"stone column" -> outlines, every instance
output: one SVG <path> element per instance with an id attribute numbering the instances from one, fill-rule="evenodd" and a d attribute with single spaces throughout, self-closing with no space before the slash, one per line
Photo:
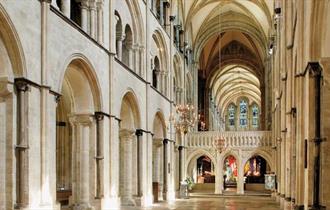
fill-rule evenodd
<path id="1" fill-rule="evenodd" d="M 90 15 L 90 36 L 95 39 L 97 38 L 97 17 L 96 6 L 96 2 L 94 1 L 90 1 L 89 5 Z"/>
<path id="2" fill-rule="evenodd" d="M 218 151 L 217 154 L 217 166 L 218 164 L 215 180 L 216 178 L 215 182 L 215 186 L 219 186 L 217 187 L 215 187 L 215 194 L 223 194 L 224 186 L 223 171 L 223 167 L 224 161 L 221 157 L 221 155 Z"/>
<path id="3" fill-rule="evenodd" d="M 163 142 L 163 197 L 165 201 L 167 199 L 166 194 L 167 196 L 167 180 L 168 168 L 167 166 L 168 162 L 167 151 L 168 139 L 164 139 Z"/>
<path id="4" fill-rule="evenodd" d="M 9 134 L 13 132 L 13 128 L 18 122 L 16 116 L 14 115 L 15 109 L 13 105 L 14 99 L 14 94 L 13 86 L 12 82 L 8 81 L 8 78 L 4 76 L 5 77 L 0 77 L 0 154 L 2 154 L 0 157 L 0 201 L 2 209 L 10 209 L 14 207 L 13 200 L 14 194 L 12 184 L 16 179 L 12 176 L 9 178 L 13 171 L 14 159 L 15 151 L 12 149 L 8 150 L 8 147 L 12 148 L 12 146 L 17 138 Z"/>
<path id="5" fill-rule="evenodd" d="M 182 168 L 182 164 L 183 160 L 182 162 L 183 156 L 183 151 L 181 151 L 185 148 L 183 146 L 179 146 L 178 148 L 179 154 L 179 164 L 178 162 L 179 166 L 179 185 L 180 183 L 183 179 L 182 170 L 183 166 Z"/>
<path id="6" fill-rule="evenodd" d="M 27 125 L 26 112 L 26 108 L 27 104 L 26 97 L 26 93 L 28 90 L 28 84 L 24 81 L 19 81 L 15 83 L 17 92 L 18 99 L 17 103 L 18 117 L 18 135 L 16 147 L 17 166 L 16 179 L 17 186 L 16 197 L 17 207 L 26 207 L 28 203 L 29 199 L 28 178 L 28 160 L 29 156 L 28 151 L 29 146 L 27 136 L 26 123 Z"/>
<path id="7" fill-rule="evenodd" d="M 92 115 L 83 114 L 81 115 L 75 115 L 70 117 L 70 123 L 72 127 L 72 140 L 73 144 L 72 149 L 72 170 L 73 168 L 72 177 L 72 202 L 73 210 L 90 209 L 90 172 L 90 147 L 91 147 L 90 143 L 92 122 L 93 122 Z"/>
<path id="8" fill-rule="evenodd" d="M 62 13 L 70 19 L 71 17 L 71 0 L 62 0 L 61 3 L 61 7 Z M 55 1 L 57 0 L 53 0 L 53 2 Z"/>
<path id="9" fill-rule="evenodd" d="M 138 51 L 139 49 L 138 55 L 139 53 L 139 58 L 140 58 L 138 62 L 139 74 L 141 77 L 145 78 L 144 75 L 145 75 L 144 68 L 145 70 L 144 65 L 145 67 L 144 63 L 145 65 L 144 60 L 144 54 L 145 50 L 144 46 L 139 46 L 139 47 Z"/>
<path id="10" fill-rule="evenodd" d="M 120 172 L 121 176 L 122 179 L 120 184 L 121 186 L 120 192 L 123 206 L 124 205 L 135 205 L 135 204 L 132 197 L 133 191 L 132 181 L 133 175 L 133 156 L 132 158 L 133 151 L 132 144 L 134 133 L 134 131 L 125 129 L 121 129 L 120 132 L 120 152 L 122 153 L 120 156 L 120 164 L 121 168 Z"/>
<path id="11" fill-rule="evenodd" d="M 117 36 L 116 41 L 117 50 L 116 48 L 117 56 L 117 57 L 121 62 L 122 58 L 122 47 L 123 41 L 125 37 L 125 36 L 120 35 L 122 34 L 118 34 L 117 33 L 116 38 Z"/>
<path id="12" fill-rule="evenodd" d="M 143 137 L 142 139 L 143 132 L 141 129 L 137 129 L 135 133 L 137 137 L 137 156 L 136 160 L 137 168 L 137 196 L 140 197 L 142 196 L 142 191 L 141 187 L 142 181 L 142 170 L 143 170 L 142 166 L 143 158 L 142 160 L 142 155 Z"/>
<path id="13" fill-rule="evenodd" d="M 43 87 L 41 91 L 41 97 L 43 108 L 41 109 L 42 115 L 41 131 L 42 135 L 40 147 L 41 153 L 41 199 L 40 206 L 43 206 L 45 208 L 52 209 L 52 208 L 56 209 L 58 204 L 56 204 L 56 163 L 57 165 L 56 158 L 56 129 L 56 107 L 59 100 L 59 94 L 51 94 L 48 88 Z M 62 147 L 65 147 L 63 140 L 62 142 Z M 61 157 L 62 159 L 65 157 Z"/>
<path id="14" fill-rule="evenodd" d="M 103 1 L 100 1 L 96 3 L 97 13 L 97 41 L 101 44 L 103 44 L 104 40 L 104 33 L 103 29 L 104 31 L 103 22 L 104 24 L 103 15 Z"/>
<path id="15" fill-rule="evenodd" d="M 158 79 L 159 83 L 159 91 L 164 94 L 164 83 L 165 83 L 164 79 L 165 73 L 162 69 L 159 73 L 159 81 Z"/>
<path id="16" fill-rule="evenodd" d="M 139 54 L 140 56 L 139 50 L 139 46 L 135 44 L 135 45 L 132 46 L 132 52 L 133 50 L 132 55 L 133 53 L 132 59 L 133 57 L 132 64 L 132 70 L 138 74 L 140 75 L 139 62 Z"/>
<path id="17" fill-rule="evenodd" d="M 237 189 L 237 194 L 244 194 L 244 168 L 243 163 L 238 160 L 236 160 L 238 165 L 238 174 Z"/>
<path id="18" fill-rule="evenodd" d="M 120 154 L 121 150 L 120 149 L 120 144 L 119 125 L 120 121 L 118 118 L 112 117 L 110 119 L 110 123 L 109 127 L 110 131 L 110 139 L 109 148 L 110 152 L 109 157 L 110 155 L 110 161 L 109 166 L 110 168 L 109 187 L 110 198 L 107 204 L 115 207 L 119 207 L 120 203 L 119 193 L 120 189 L 120 172 L 122 169 L 120 163 L 121 159 Z"/>
<path id="19" fill-rule="evenodd" d="M 82 2 L 81 0 L 81 27 L 84 31 L 88 33 L 88 2 L 87 0 L 83 0 Z"/>
<path id="20" fill-rule="evenodd" d="M 159 21 L 162 27 L 164 24 L 164 17 L 163 19 L 164 15 L 164 0 L 160 0 L 160 12 L 159 16 L 160 14 Z"/>
<path id="21" fill-rule="evenodd" d="M 103 151 L 103 126 L 104 114 L 99 112 L 97 112 L 95 113 L 96 125 L 96 152 L 95 156 L 96 166 L 96 196 L 94 197 L 98 198 L 98 199 L 103 197 L 103 178 L 102 174 L 103 168 L 103 162 L 104 158 Z"/>
<path id="22" fill-rule="evenodd" d="M 168 73 L 166 70 L 164 73 L 164 95 L 167 96 L 168 96 Z"/>
<path id="23" fill-rule="evenodd" d="M 128 52 L 128 67 L 134 71 L 135 72 L 136 70 L 134 68 L 133 53 L 132 43 L 127 43 L 127 47 L 126 45 Z"/>
<path id="24" fill-rule="evenodd" d="M 162 187 L 161 182 L 162 184 L 161 175 L 162 162 L 161 159 L 161 148 L 163 144 L 162 141 L 162 139 L 154 138 L 153 141 L 153 178 L 152 177 L 153 182 L 157 182 L 159 187 L 158 196 L 157 201 L 159 197 L 162 197 Z"/>

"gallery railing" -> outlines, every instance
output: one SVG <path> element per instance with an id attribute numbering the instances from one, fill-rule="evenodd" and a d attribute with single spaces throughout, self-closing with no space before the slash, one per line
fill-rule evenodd
<path id="1" fill-rule="evenodd" d="M 204 132 L 195 132 L 188 133 L 186 138 L 188 147 L 216 147 L 220 139 L 224 140 L 224 146 L 227 147 L 272 147 L 271 131 L 227 131 L 223 132 L 217 131 L 206 131 Z"/>

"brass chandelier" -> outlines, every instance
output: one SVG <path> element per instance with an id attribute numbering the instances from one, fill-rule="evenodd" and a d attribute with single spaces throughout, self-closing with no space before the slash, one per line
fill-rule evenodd
<path id="1" fill-rule="evenodd" d="M 188 133 L 190 128 L 194 126 L 197 121 L 197 116 L 195 112 L 195 109 L 193 105 L 185 104 L 187 105 L 176 105 L 175 110 L 175 114 L 171 114 L 169 121 L 173 123 L 175 128 L 178 132 L 182 132 L 185 134 L 187 134 Z"/>

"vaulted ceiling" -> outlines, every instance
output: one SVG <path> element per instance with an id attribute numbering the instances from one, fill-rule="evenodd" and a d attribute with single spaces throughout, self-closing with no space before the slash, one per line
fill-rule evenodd
<path id="1" fill-rule="evenodd" d="M 232 101 L 236 100 L 240 96 L 246 96 L 260 105 L 261 101 L 262 92 L 261 88 L 264 84 L 265 73 L 264 70 L 264 62 L 268 55 L 269 38 L 272 32 L 272 24 L 273 0 L 182 0 L 184 11 L 183 11 L 186 22 L 185 29 L 187 33 L 187 38 L 191 43 L 193 47 L 194 59 L 198 64 L 199 72 L 199 77 L 206 80 L 206 90 L 210 90 L 211 96 L 215 101 L 218 108 L 222 110 Z"/>

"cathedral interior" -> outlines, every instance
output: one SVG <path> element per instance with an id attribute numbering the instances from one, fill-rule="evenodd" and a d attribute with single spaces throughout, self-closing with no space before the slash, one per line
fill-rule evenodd
<path id="1" fill-rule="evenodd" d="M 330 209 L 330 149 L 330 12 L 330 0 L 24 0 L 0 0 L 0 210 L 43 210 L 178 209 L 285 210 Z"/>

